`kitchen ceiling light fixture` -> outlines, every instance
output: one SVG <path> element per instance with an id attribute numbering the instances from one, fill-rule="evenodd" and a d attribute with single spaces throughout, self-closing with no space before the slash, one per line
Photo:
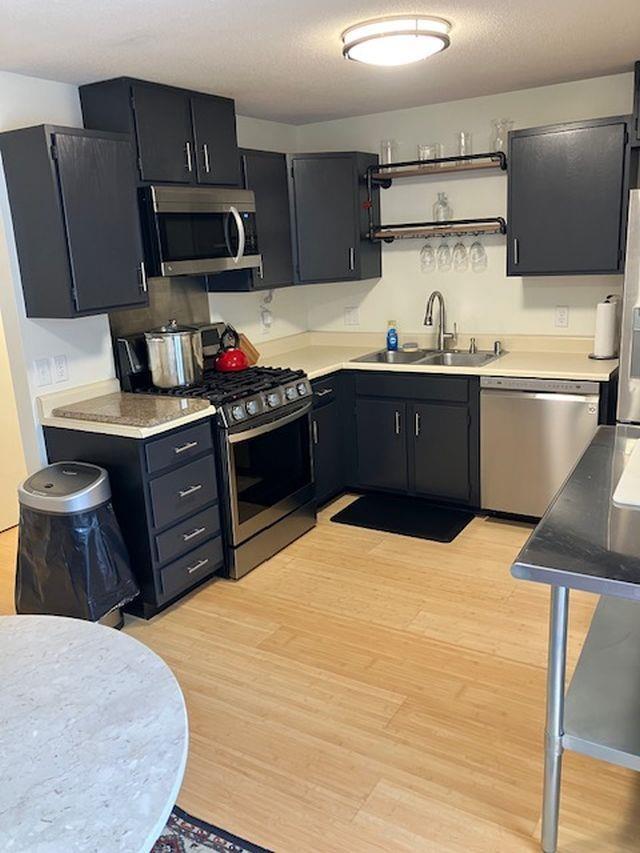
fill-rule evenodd
<path id="1" fill-rule="evenodd" d="M 406 15 L 389 17 L 371 20 L 351 26 L 342 33 L 343 57 L 367 64 L 386 66 L 395 66 L 413 63 L 427 58 L 446 49 L 450 45 L 449 33 L 452 25 L 442 18 Z"/>

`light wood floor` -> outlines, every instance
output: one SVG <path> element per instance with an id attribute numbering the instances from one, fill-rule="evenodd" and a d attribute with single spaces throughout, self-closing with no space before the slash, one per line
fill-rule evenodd
<path id="1" fill-rule="evenodd" d="M 344 498 L 322 513 L 319 527 L 239 582 L 215 581 L 148 623 L 131 619 L 126 629 L 161 655 L 174 670 L 186 696 L 192 730 L 189 763 L 179 802 L 186 810 L 279 853 L 333 853 L 379 851 L 535 851 L 538 847 L 548 590 L 511 579 L 508 568 L 531 528 L 478 517 L 452 544 L 444 545 L 331 524 L 328 517 L 350 499 Z M 561 850 L 567 853 L 640 850 L 640 786 L 636 775 L 568 752 L 566 756 L 561 821 Z M 11 612 L 15 532 L 0 535 L 0 612 Z M 592 596 L 576 594 L 572 598 L 571 647 L 573 665 L 596 601 Z"/>

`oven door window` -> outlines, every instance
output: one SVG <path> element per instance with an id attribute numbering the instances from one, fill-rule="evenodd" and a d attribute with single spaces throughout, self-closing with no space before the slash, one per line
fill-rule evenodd
<path id="1" fill-rule="evenodd" d="M 308 417 L 302 417 L 271 432 L 231 445 L 235 483 L 237 521 L 240 526 L 262 513 L 272 509 L 312 482 Z"/>
<path id="2" fill-rule="evenodd" d="M 163 213 L 157 214 L 161 256 L 164 262 L 214 259 L 236 257 L 239 245 L 239 233 L 235 219 L 231 213 L 195 213 Z M 244 254 L 254 254 L 257 250 L 257 242 L 255 236 L 255 213 L 241 213 L 246 236 Z"/>

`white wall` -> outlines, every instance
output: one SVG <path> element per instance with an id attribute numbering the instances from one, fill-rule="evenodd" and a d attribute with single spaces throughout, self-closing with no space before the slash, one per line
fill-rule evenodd
<path id="1" fill-rule="evenodd" d="M 0 179 L 0 309 L 3 318 L 27 465 L 31 471 L 45 460 L 41 431 L 35 415 L 33 400 L 37 394 L 100 380 L 114 375 L 114 370 L 106 316 L 67 320 L 31 320 L 26 318 L 5 183 L 3 175 Z M 71 126 L 82 126 L 77 87 L 0 71 L 0 131 L 36 124 L 49 123 Z M 68 361 L 68 381 L 42 389 L 36 386 L 35 359 L 65 354 Z"/>
<path id="2" fill-rule="evenodd" d="M 420 240 L 400 241 L 382 247 L 383 275 L 380 280 L 352 285 L 319 285 L 305 288 L 309 328 L 316 330 L 359 330 L 344 326 L 344 309 L 348 306 L 360 307 L 360 331 L 385 330 L 387 319 L 395 319 L 404 333 L 421 330 L 426 296 L 432 289 L 440 289 L 446 297 L 449 319 L 466 332 L 590 335 L 593 331 L 596 301 L 621 288 L 621 276 L 585 277 L 506 278 L 505 271 L 505 240 L 501 237 L 483 238 L 490 263 L 486 272 L 479 274 L 454 272 L 421 274 L 419 262 Z M 390 138 L 398 141 L 398 159 L 415 159 L 418 143 L 443 142 L 447 154 L 455 154 L 455 132 L 461 129 L 472 131 L 475 152 L 490 148 L 491 119 L 504 116 L 515 120 L 515 127 L 526 127 L 579 119 L 629 113 L 632 109 L 632 74 L 613 76 L 455 102 L 301 126 L 297 133 L 298 150 L 359 150 L 379 152 L 380 140 Z M 478 173 L 473 176 L 450 176 L 447 180 L 426 179 L 400 182 L 382 193 L 382 221 L 417 221 L 431 218 L 431 208 L 438 190 L 447 191 L 456 217 L 506 215 L 506 178 L 502 174 Z M 569 325 L 565 330 L 554 327 L 554 306 L 569 305 Z M 473 240 L 464 239 L 467 249 Z"/>

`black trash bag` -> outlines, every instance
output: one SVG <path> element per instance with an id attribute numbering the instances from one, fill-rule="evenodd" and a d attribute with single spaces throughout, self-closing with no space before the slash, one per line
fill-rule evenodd
<path id="1" fill-rule="evenodd" d="M 132 573 L 128 555 L 112 506 L 109 502 L 96 508 L 69 515 L 49 514 L 21 505 L 15 597 L 17 614 L 45 614 L 75 617 L 95 622 L 112 610 L 134 599 L 139 591 Z"/>

